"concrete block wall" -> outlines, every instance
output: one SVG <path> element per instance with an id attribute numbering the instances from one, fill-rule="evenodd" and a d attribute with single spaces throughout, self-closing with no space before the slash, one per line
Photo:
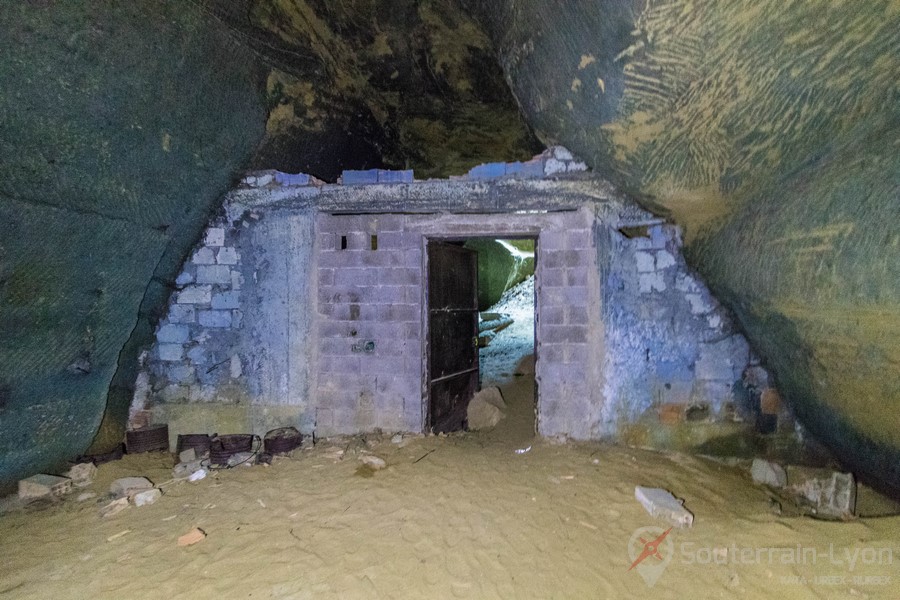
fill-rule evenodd
<path id="1" fill-rule="evenodd" d="M 540 434 L 551 436 L 563 434 L 580 439 L 594 438 L 599 417 L 600 370 L 599 291 L 592 231 L 593 216 L 590 210 L 542 215 L 320 215 L 317 220 L 318 288 L 318 374 L 315 394 L 317 430 L 323 435 L 371 430 L 376 427 L 390 431 L 422 431 L 425 427 L 427 395 L 423 369 L 425 348 L 424 309 L 425 250 L 427 239 L 459 239 L 483 236 L 536 238 L 537 379 L 541 392 L 537 424 Z"/>
<path id="2" fill-rule="evenodd" d="M 167 316 L 160 322 L 155 346 L 147 353 L 135 398 L 134 424 L 150 415 L 170 424 L 170 433 L 254 431 L 290 424 L 322 436 L 369 431 L 424 431 L 427 417 L 425 294 L 426 246 L 429 239 L 533 237 L 536 241 L 536 380 L 539 391 L 536 426 L 541 435 L 588 439 L 628 439 L 628 426 L 651 419 L 656 432 L 695 418 L 706 422 L 742 419 L 753 402 L 771 412 L 783 408 L 762 367 L 754 363 L 748 346 L 726 313 L 683 262 L 679 231 L 619 196 L 605 182 L 580 173 L 585 166 L 559 146 L 527 162 L 480 165 L 461 178 L 419 182 L 408 172 L 347 172 L 347 185 L 325 185 L 311 177 L 270 171 L 251 174 L 226 199 L 222 216 L 215 220 L 178 277 Z"/>
<path id="3" fill-rule="evenodd" d="M 679 229 L 646 214 L 643 220 L 620 220 L 599 232 L 604 321 L 606 333 L 606 397 L 610 399 L 604 410 L 604 433 L 615 437 L 627 426 L 642 419 L 668 425 L 677 425 L 687 420 L 727 423 L 743 421 L 751 417 L 743 392 L 746 374 L 750 368 L 760 370 L 743 335 L 738 331 L 728 314 L 699 279 L 688 268 L 681 253 L 682 240 Z"/>

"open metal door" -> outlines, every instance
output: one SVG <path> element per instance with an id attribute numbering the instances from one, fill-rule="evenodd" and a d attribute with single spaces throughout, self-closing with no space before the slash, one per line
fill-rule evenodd
<path id="1" fill-rule="evenodd" d="M 476 392 L 479 378 L 477 280 L 477 252 L 457 245 L 430 240 L 428 247 L 429 361 L 429 425 L 435 433 L 465 429 L 468 403 Z"/>

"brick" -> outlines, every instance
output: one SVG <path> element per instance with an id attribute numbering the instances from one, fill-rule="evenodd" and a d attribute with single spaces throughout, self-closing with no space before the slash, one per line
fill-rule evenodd
<path id="1" fill-rule="evenodd" d="M 414 179 L 414 175 L 413 170 L 378 170 L 377 175 L 377 181 L 380 183 L 412 183 Z"/>
<path id="2" fill-rule="evenodd" d="M 566 285 L 566 281 L 565 270 L 560 268 L 544 268 L 541 273 L 541 285 L 557 287 L 562 287 Z"/>
<path id="3" fill-rule="evenodd" d="M 656 269 L 659 270 L 667 269 L 676 265 L 676 260 L 674 256 L 667 251 L 663 250 L 656 253 L 655 259 Z"/>
<path id="4" fill-rule="evenodd" d="M 212 247 L 220 247 L 224 245 L 225 231 L 223 228 L 209 228 L 206 233 L 204 245 Z"/>
<path id="5" fill-rule="evenodd" d="M 372 184 L 378 182 L 378 169 L 371 169 L 369 170 L 344 170 L 342 173 L 342 185 L 353 185 Z"/>
<path id="6" fill-rule="evenodd" d="M 504 176 L 506 173 L 506 164 L 504 163 L 495 162 L 479 165 L 471 169 L 468 173 L 469 178 L 478 180 L 487 179 L 492 179 Z"/>
<path id="7" fill-rule="evenodd" d="M 212 301 L 211 303 L 213 308 L 217 310 L 222 310 L 236 308 L 240 308 L 241 305 L 240 300 L 240 293 L 232 291 L 230 292 L 221 292 L 217 294 L 213 294 Z"/>
<path id="8" fill-rule="evenodd" d="M 177 296 L 177 303 L 184 304 L 208 304 L 211 300 L 211 287 L 207 285 L 191 285 L 179 292 Z"/>
<path id="9" fill-rule="evenodd" d="M 170 306 L 167 317 L 171 323 L 182 323 L 186 324 L 193 323 L 196 317 L 196 310 L 192 305 L 178 304 L 174 304 Z"/>
<path id="10" fill-rule="evenodd" d="M 542 253 L 542 258 L 544 268 L 560 268 L 580 266 L 581 262 L 580 252 L 573 250 L 553 250 Z"/>
<path id="11" fill-rule="evenodd" d="M 655 271 L 655 261 L 653 255 L 648 252 L 639 251 L 634 254 L 638 273 L 649 273 Z"/>
<path id="12" fill-rule="evenodd" d="M 639 277 L 639 287 L 640 293 L 645 294 L 656 292 L 665 292 L 667 288 L 663 274 L 656 272 L 651 273 L 642 273 Z"/>
<path id="13" fill-rule="evenodd" d="M 586 343 L 587 339 L 587 328 L 582 326 L 560 325 L 548 325 L 541 330 L 541 339 L 542 343 L 552 344 L 557 343 Z"/>
<path id="14" fill-rule="evenodd" d="M 156 339 L 161 343 L 184 343 L 188 341 L 190 337 L 190 332 L 187 325 L 171 324 L 166 324 L 159 328 L 156 335 Z"/>
<path id="15" fill-rule="evenodd" d="M 565 285 L 572 286 L 586 286 L 588 283 L 588 269 L 585 267 L 577 267 L 566 269 L 565 274 L 566 276 Z"/>
<path id="16" fill-rule="evenodd" d="M 229 267 L 225 265 L 202 265 L 197 267 L 197 282 L 200 284 L 224 284 L 226 285 L 231 283 L 231 271 Z"/>
<path id="17" fill-rule="evenodd" d="M 677 499 L 668 491 L 658 488 L 649 488 L 639 486 L 635 487 L 635 497 L 652 517 L 664 520 L 676 527 L 691 527 L 693 522 L 693 515 L 682 506 L 683 502 Z"/>
<path id="18" fill-rule="evenodd" d="M 274 175 L 274 180 L 279 184 L 283 186 L 305 186 L 310 184 L 310 175 L 303 173 L 292 174 L 276 171 Z"/>
<path id="19" fill-rule="evenodd" d="M 232 325 L 232 314 L 230 310 L 203 310 L 198 313 L 198 321 L 201 326 L 211 328 L 230 328 Z"/>
<path id="20" fill-rule="evenodd" d="M 216 263 L 222 265 L 234 265 L 238 264 L 240 260 L 240 256 L 236 249 L 229 247 L 221 247 L 216 256 Z"/>
<path id="21" fill-rule="evenodd" d="M 561 303 L 553 306 L 548 306 L 541 308 L 539 315 L 539 320 L 541 324 L 550 325 L 559 325 L 566 324 L 565 308 Z"/>
<path id="22" fill-rule="evenodd" d="M 377 318 L 382 321 L 387 322 L 408 322 L 417 321 L 422 318 L 418 305 L 408 304 L 389 304 L 387 305 L 378 305 L 378 311 Z"/>
<path id="23" fill-rule="evenodd" d="M 171 362 L 182 361 L 184 354 L 184 347 L 180 344 L 159 344 L 157 348 L 160 361 Z"/>
<path id="24" fill-rule="evenodd" d="M 215 264 L 216 260 L 215 255 L 212 249 L 206 247 L 202 247 L 195 252 L 192 259 L 192 263 L 199 265 L 208 265 Z"/>

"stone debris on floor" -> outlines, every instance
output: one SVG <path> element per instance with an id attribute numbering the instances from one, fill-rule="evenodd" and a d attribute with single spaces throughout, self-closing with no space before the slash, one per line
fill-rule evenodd
<path id="1" fill-rule="evenodd" d="M 652 517 L 664 520 L 676 527 L 691 527 L 695 516 L 682 505 L 684 501 L 676 498 L 668 491 L 660 488 L 650 488 L 639 486 L 635 488 L 635 497 Z"/>

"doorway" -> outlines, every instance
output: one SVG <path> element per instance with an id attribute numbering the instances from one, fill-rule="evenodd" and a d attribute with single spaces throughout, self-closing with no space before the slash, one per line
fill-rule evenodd
<path id="1" fill-rule="evenodd" d="M 535 306 L 535 237 L 513 238 L 474 237 L 461 239 L 427 239 L 427 304 L 426 335 L 427 429 L 436 433 L 464 430 L 468 428 L 467 411 L 469 403 L 477 391 L 486 387 L 499 387 L 507 403 L 503 407 L 505 429 L 512 425 L 526 436 L 534 435 L 537 394 L 534 372 L 536 315 Z"/>

